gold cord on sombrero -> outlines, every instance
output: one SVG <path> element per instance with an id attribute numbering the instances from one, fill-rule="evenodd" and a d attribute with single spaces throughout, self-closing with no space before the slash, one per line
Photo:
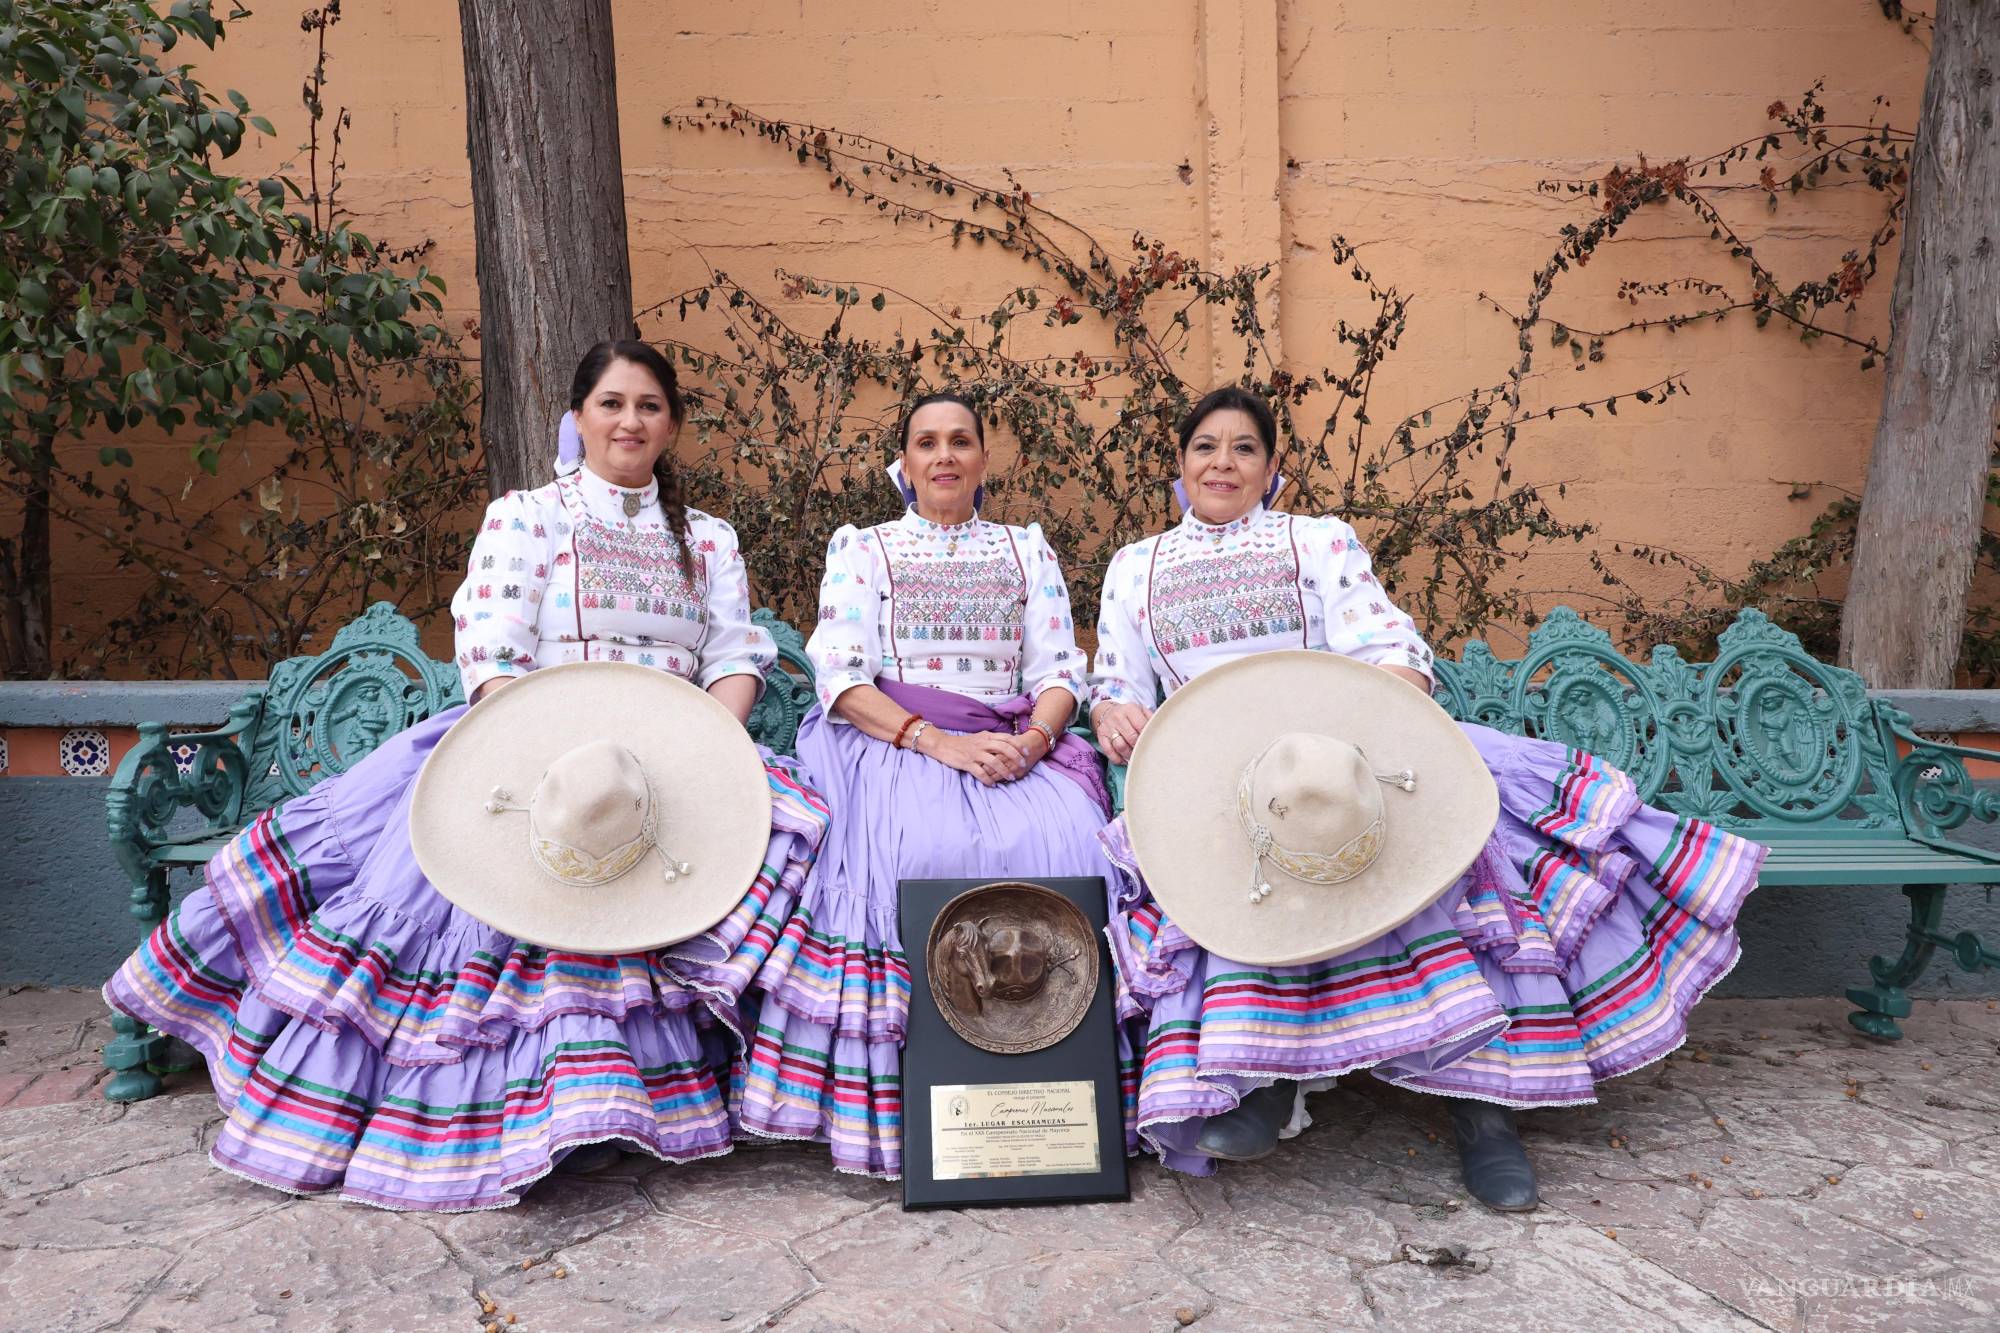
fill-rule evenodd
<path id="1" fill-rule="evenodd" d="M 1259 765 L 1276 743 L 1275 739 L 1246 764 L 1238 780 L 1238 817 L 1254 853 L 1248 898 L 1250 905 L 1259 905 L 1272 891 L 1272 886 L 1263 876 L 1264 861 L 1269 860 L 1292 877 L 1310 883 L 1329 885 L 1345 882 L 1366 871 L 1380 855 L 1384 834 L 1384 820 L 1380 815 L 1364 829 L 1330 853 L 1298 852 L 1277 842 L 1271 830 L 1256 817 L 1253 808 L 1254 778 Z M 1405 768 L 1393 773 L 1374 773 L 1376 781 L 1409 792 L 1416 787 L 1415 771 Z"/>
<path id="2" fill-rule="evenodd" d="M 536 825 L 533 803 L 519 804 L 505 787 L 493 787 L 484 807 L 488 813 L 523 812 L 529 815 L 529 846 L 532 859 L 543 872 L 565 884 L 588 887 L 609 883 L 631 870 L 650 851 L 657 847 L 664 862 L 664 879 L 670 883 L 692 872 L 692 864 L 675 858 L 658 840 L 655 802 L 649 780 L 646 785 L 646 807 L 640 832 L 629 841 L 600 856 L 544 835 Z"/>

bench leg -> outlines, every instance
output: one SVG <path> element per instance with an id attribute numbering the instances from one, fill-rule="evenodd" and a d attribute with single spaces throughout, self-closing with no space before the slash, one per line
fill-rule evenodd
<path id="1" fill-rule="evenodd" d="M 116 1035 L 104 1048 L 103 1063 L 115 1073 L 104 1088 L 104 1099 L 115 1102 L 131 1102 L 150 1099 L 162 1091 L 162 1081 L 149 1067 L 164 1050 L 167 1039 L 140 1021 L 121 1014 L 114 1014 L 112 1022 Z"/>
<path id="2" fill-rule="evenodd" d="M 106 1101 L 129 1102 L 145 1100 L 160 1094 L 163 1083 L 151 1067 L 167 1059 L 169 1039 L 138 1020 L 114 1012 L 112 1023 L 115 1035 L 103 1051 L 103 1064 L 114 1073 L 103 1090 Z M 133 889 L 129 911 L 141 923 L 143 932 L 149 932 L 164 917 L 170 899 L 166 871 L 158 867 L 150 872 L 145 883 Z"/>
<path id="3" fill-rule="evenodd" d="M 1848 1016 L 1852 1026 L 1869 1036 L 1884 1040 L 1899 1040 L 1903 1034 L 1896 1020 L 1908 1016 L 1912 1008 L 1905 989 L 1923 975 L 1935 951 L 1947 885 L 1905 885 L 1902 890 L 1911 903 L 1911 915 L 1902 956 L 1892 961 L 1878 955 L 1869 961 L 1873 986 L 1850 988 L 1846 996 L 1859 1008 Z"/>

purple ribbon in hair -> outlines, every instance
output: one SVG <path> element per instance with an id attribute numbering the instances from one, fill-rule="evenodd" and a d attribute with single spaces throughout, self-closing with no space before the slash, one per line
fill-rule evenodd
<path id="1" fill-rule="evenodd" d="M 1268 508 L 1273 505 L 1275 499 L 1285 486 L 1288 479 L 1281 473 L 1274 473 L 1272 480 L 1263 495 L 1261 503 Z M 1183 511 L 1191 510 L 1191 505 L 1184 483 L 1177 478 L 1172 484 L 1172 490 L 1175 498 Z"/>
<path id="2" fill-rule="evenodd" d="M 580 435 L 573 412 L 565 412 L 560 421 L 558 436 L 558 451 L 555 466 L 555 475 L 562 476 L 575 472 L 582 464 L 582 445 Z"/>

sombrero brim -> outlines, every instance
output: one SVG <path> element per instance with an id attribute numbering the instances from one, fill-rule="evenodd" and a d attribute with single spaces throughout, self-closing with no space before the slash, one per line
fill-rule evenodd
<path id="1" fill-rule="evenodd" d="M 1472 864 L 1498 821 L 1498 791 L 1492 776 L 1459 725 L 1421 691 L 1377 668 L 1329 653 L 1295 650 L 1256 654 L 1205 672 L 1172 695 L 1147 724 L 1132 757 L 1126 791 L 1126 824 L 1142 873 L 1165 914 L 1199 945 L 1227 959 L 1258 965 L 1298 964 L 1333 957 L 1400 926 L 1439 898 Z M 1292 878 L 1267 860 L 1262 873 L 1275 891 L 1256 905 L 1248 901 L 1254 859 L 1237 811 L 1237 787 L 1244 768 L 1280 734 L 1299 731 L 1332 736 L 1361 748 L 1376 771 L 1414 770 L 1415 790 L 1383 789 L 1385 840 L 1373 866 L 1344 884 L 1320 885 Z"/>
<path id="2" fill-rule="evenodd" d="M 548 948 L 591 953 L 635 953 L 685 940 L 717 925 L 742 898 L 763 864 L 770 838 L 771 796 L 761 756 L 734 714 L 697 686 L 652 668 L 626 663 L 586 662 L 534 670 L 473 706 L 441 739 L 418 776 L 410 817 L 411 847 L 426 878 L 447 900 L 503 934 Z M 504 787 L 525 805 L 550 762 L 575 746 L 601 739 L 617 741 L 639 758 L 652 788 L 660 843 L 692 869 L 669 884 L 658 848 L 613 882 L 591 886 L 572 886 L 543 872 L 531 856 L 526 812 L 489 813 L 484 806 L 495 787 Z"/>

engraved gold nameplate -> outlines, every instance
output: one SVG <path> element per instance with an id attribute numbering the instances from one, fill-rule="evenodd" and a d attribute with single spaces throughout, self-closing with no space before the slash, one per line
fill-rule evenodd
<path id="1" fill-rule="evenodd" d="M 1096 1173 L 1100 1168 L 1098 1123 L 1093 1083 L 1088 1080 L 948 1085 L 933 1085 L 930 1091 L 933 1180 L 951 1180 Z"/>

